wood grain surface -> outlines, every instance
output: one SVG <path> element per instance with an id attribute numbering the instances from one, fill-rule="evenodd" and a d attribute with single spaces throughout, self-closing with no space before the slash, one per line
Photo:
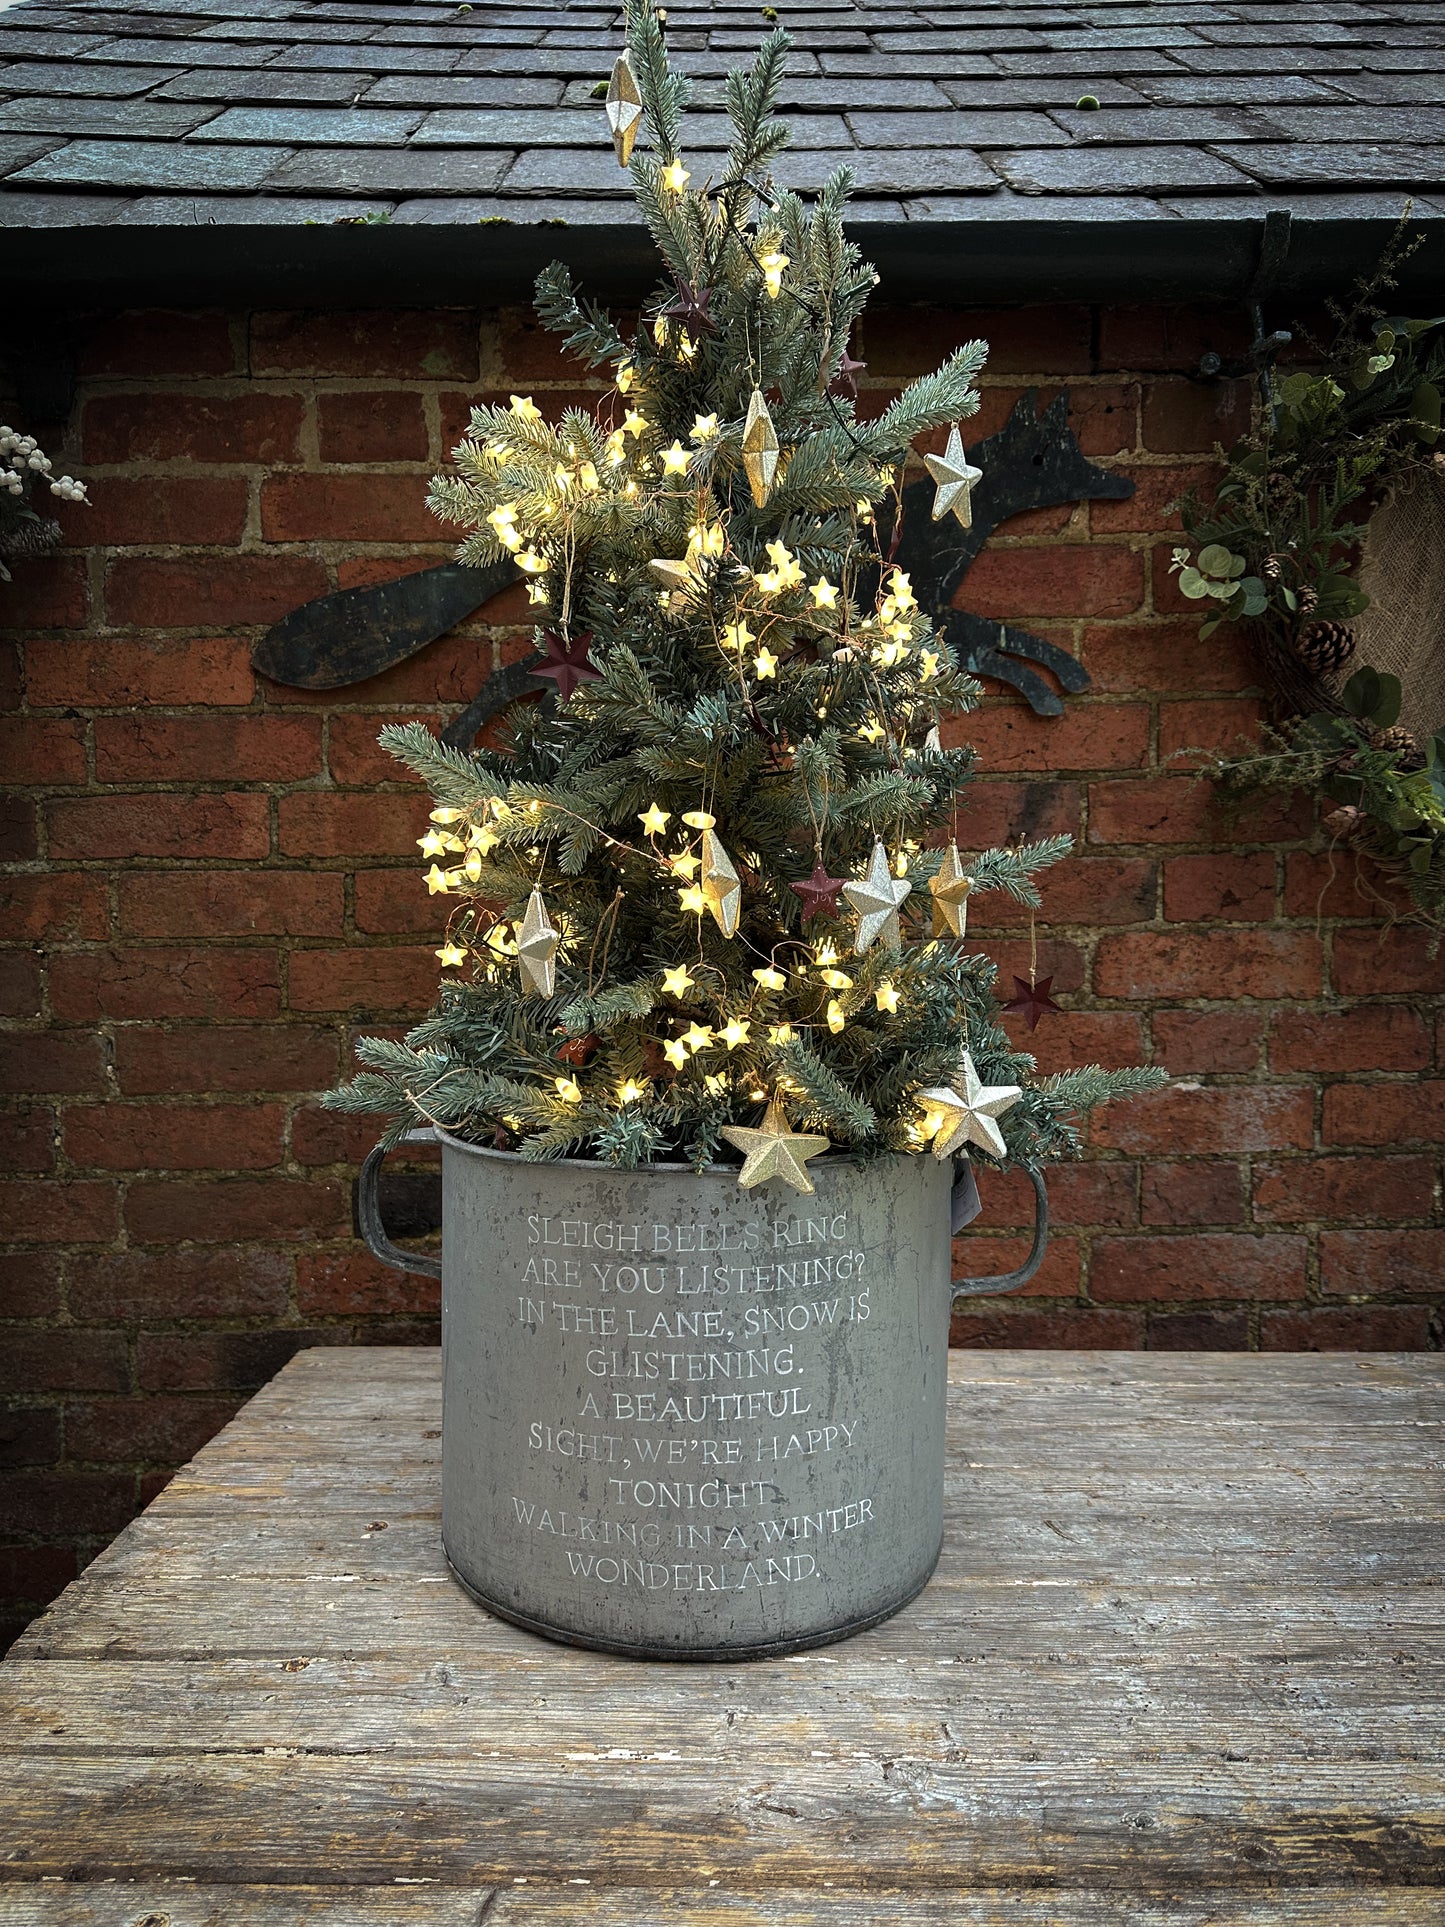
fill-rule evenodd
<path id="1" fill-rule="evenodd" d="M 1137 1927 L 1408 1927 L 1445 1920 L 1445 1590 L 1441 1584 L 1443 1361 L 1433 1355 L 1018 1353 L 952 1355 L 946 1549 L 935 1583 L 902 1615 L 844 1645 L 786 1660 L 705 1667 L 628 1662 L 549 1645 L 483 1614 L 448 1578 L 439 1547 L 440 1383 L 435 1351 L 318 1349 L 300 1354 L 22 1638 L 0 1674 L 0 1927 L 783 1927 L 1082 1927 L 1118 1922 Z"/>

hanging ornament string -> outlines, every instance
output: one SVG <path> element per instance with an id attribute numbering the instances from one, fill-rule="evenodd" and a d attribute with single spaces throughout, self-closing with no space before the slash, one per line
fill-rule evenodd
<path id="1" fill-rule="evenodd" d="M 1028 981 L 1014 975 L 1015 995 L 1001 1006 L 1004 1011 L 1022 1016 L 1031 1032 L 1035 1030 L 1044 1015 L 1049 1013 L 1062 1014 L 1052 995 L 1053 975 L 1039 979 L 1035 910 L 1030 906 L 1030 972 Z"/>

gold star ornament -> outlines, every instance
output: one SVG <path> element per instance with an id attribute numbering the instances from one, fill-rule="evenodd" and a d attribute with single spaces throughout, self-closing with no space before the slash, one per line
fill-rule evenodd
<path id="1" fill-rule="evenodd" d="M 937 487 L 931 518 L 937 522 L 951 511 L 964 529 L 972 527 L 972 492 L 982 477 L 982 471 L 967 461 L 958 424 L 951 427 L 945 454 L 941 457 L 925 454 L 924 462 Z"/>
<path id="2" fill-rule="evenodd" d="M 742 442 L 743 461 L 754 503 L 758 508 L 765 505 L 772 491 L 779 459 L 779 444 L 775 428 L 763 394 L 756 387 L 752 393 L 745 421 Z"/>
<path id="3" fill-rule="evenodd" d="M 859 916 L 854 948 L 861 955 L 881 936 L 888 948 L 896 950 L 902 947 L 897 910 L 910 893 L 912 886 L 906 878 L 897 878 L 891 872 L 884 844 L 879 840 L 874 844 L 867 873 L 861 881 L 844 884 L 842 893 Z"/>
<path id="4" fill-rule="evenodd" d="M 560 933 L 553 927 L 540 890 L 533 889 L 526 912 L 516 932 L 518 961 L 525 986 L 543 998 L 552 996 L 555 985 L 555 963 Z"/>
<path id="5" fill-rule="evenodd" d="M 812 1195 L 815 1188 L 806 1167 L 806 1161 L 829 1149 L 828 1137 L 791 1131 L 781 1102 L 775 1097 L 768 1105 L 762 1125 L 758 1127 L 726 1126 L 721 1128 L 721 1136 L 744 1154 L 744 1163 L 738 1176 L 739 1186 L 749 1189 L 773 1179 L 780 1179 L 798 1191 Z"/>
<path id="6" fill-rule="evenodd" d="M 643 111 L 641 95 L 626 52 L 616 59 L 610 79 L 606 99 L 606 114 L 618 163 L 623 169 L 629 166 Z"/>
<path id="7" fill-rule="evenodd" d="M 725 937 L 732 938 L 736 933 L 740 918 L 741 887 L 737 872 L 728 854 L 710 828 L 702 833 L 702 880 L 700 886 L 705 905 Z"/>
<path id="8" fill-rule="evenodd" d="M 929 889 L 933 899 L 933 936 L 940 936 L 946 931 L 961 939 L 966 933 L 967 902 L 973 886 L 973 879 L 964 869 L 956 844 L 951 843 L 939 870 L 929 881 Z"/>
<path id="9" fill-rule="evenodd" d="M 933 1156 L 942 1161 L 966 1145 L 973 1145 L 1002 1160 L 1006 1155 L 1005 1141 L 996 1119 L 1018 1102 L 1022 1095 L 1021 1087 L 1010 1085 L 992 1087 L 984 1085 L 978 1076 L 970 1054 L 965 1051 L 957 1084 L 962 1087 L 936 1087 L 918 1091 L 917 1100 L 925 1112 L 924 1130 L 932 1136 Z"/>

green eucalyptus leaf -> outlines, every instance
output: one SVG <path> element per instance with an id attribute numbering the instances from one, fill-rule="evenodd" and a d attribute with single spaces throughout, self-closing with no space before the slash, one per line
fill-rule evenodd
<path id="1" fill-rule="evenodd" d="M 1343 575 L 1331 575 L 1323 578 L 1318 585 L 1318 614 L 1338 618 L 1357 614 L 1368 606 L 1368 598 L 1352 579 Z"/>
<path id="2" fill-rule="evenodd" d="M 1379 691 L 1376 700 L 1369 713 L 1369 720 L 1378 728 L 1388 728 L 1397 721 L 1403 704 L 1403 689 L 1399 678 L 1387 672 L 1377 672 Z"/>
<path id="3" fill-rule="evenodd" d="M 1230 566 L 1235 559 L 1230 550 L 1218 543 L 1208 545 L 1200 551 L 1197 561 L 1198 568 L 1206 574 L 1221 577 L 1231 573 Z"/>
<path id="4" fill-rule="evenodd" d="M 1280 592 L 1281 598 L 1288 610 L 1295 613 L 1298 608 L 1298 597 L 1292 589 L 1285 585 L 1281 585 Z"/>
<path id="5" fill-rule="evenodd" d="M 1208 596 L 1211 592 L 1211 588 L 1197 568 L 1188 565 L 1179 573 L 1178 584 L 1181 593 L 1188 598 L 1197 600 Z"/>
<path id="6" fill-rule="evenodd" d="M 1421 381 L 1414 390 L 1410 402 L 1410 414 L 1416 437 L 1428 446 L 1432 446 L 1439 436 L 1442 416 L 1442 400 L 1440 390 L 1433 382 Z"/>
<path id="7" fill-rule="evenodd" d="M 1378 672 L 1371 667 L 1365 665 L 1350 676 L 1340 691 L 1341 702 L 1351 715 L 1364 719 L 1371 719 L 1376 705 L 1380 698 L 1380 678 Z"/>
<path id="8" fill-rule="evenodd" d="M 1381 323 L 1382 330 L 1389 329 L 1397 338 L 1402 335 L 1412 340 L 1431 329 L 1445 324 L 1445 315 L 1428 318 L 1415 318 L 1400 316 L 1390 316 Z"/>

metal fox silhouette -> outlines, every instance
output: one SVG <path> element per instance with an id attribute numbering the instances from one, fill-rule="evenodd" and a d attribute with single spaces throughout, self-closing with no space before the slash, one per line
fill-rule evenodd
<path id="1" fill-rule="evenodd" d="M 1000 523 L 1025 510 L 1085 499 L 1121 499 L 1133 493 L 1133 482 L 1098 468 L 1084 457 L 1067 422 L 1069 394 L 1061 393 L 1040 415 L 1032 389 L 1017 404 L 1003 429 L 967 451 L 984 476 L 973 492 L 973 527 L 964 531 L 953 518 L 931 522 L 928 481 L 914 483 L 903 491 L 904 519 L 894 562 L 909 572 L 918 600 L 947 635 L 964 667 L 1015 686 L 1039 714 L 1059 714 L 1064 702 L 1020 657 L 1047 667 L 1066 691 L 1082 690 L 1090 679 L 1071 655 L 1041 638 L 953 608 L 954 595 L 985 540 Z M 298 607 L 266 633 L 252 652 L 254 667 L 275 682 L 310 689 L 339 688 L 367 679 L 419 652 L 520 577 L 509 557 L 480 570 L 447 563 L 379 585 L 337 592 Z M 452 746 L 467 748 L 490 718 L 522 695 L 547 692 L 551 686 L 530 673 L 540 655 L 495 671 L 442 736 Z"/>
<path id="2" fill-rule="evenodd" d="M 972 526 L 966 530 L 950 515 L 935 523 L 931 518 L 932 482 L 922 479 L 903 490 L 903 527 L 893 562 L 908 572 L 919 601 L 950 642 L 962 667 L 1013 685 L 1039 715 L 1058 715 L 1064 700 L 1018 657 L 1048 668 L 1067 692 L 1088 688 L 1089 676 L 1070 653 L 1028 632 L 954 608 L 954 599 L 968 570 L 994 529 L 1011 517 L 1029 510 L 1088 499 L 1125 499 L 1134 493 L 1133 481 L 1098 468 L 1084 456 L 1068 423 L 1069 394 L 1065 390 L 1039 414 L 1036 389 L 1022 395 L 1001 431 L 967 449 L 968 460 L 983 473 L 972 493 Z"/>

